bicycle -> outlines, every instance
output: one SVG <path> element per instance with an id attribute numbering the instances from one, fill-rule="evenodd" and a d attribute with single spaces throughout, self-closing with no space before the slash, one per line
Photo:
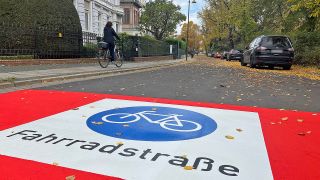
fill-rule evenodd
<path id="1" fill-rule="evenodd" d="M 200 130 L 202 127 L 201 125 L 195 122 L 188 120 L 183 120 L 178 118 L 179 116 L 183 116 L 184 115 L 172 114 L 158 114 L 154 113 L 157 111 L 140 111 L 142 112 L 132 113 L 134 114 L 128 113 L 118 113 L 106 115 L 101 118 L 104 122 L 120 124 L 127 124 L 136 122 L 142 119 L 143 119 L 153 124 L 159 124 L 162 128 L 173 131 L 184 132 L 192 132 Z M 165 117 L 157 120 L 153 120 L 149 117 L 159 116 L 158 117 Z M 187 126 L 187 129 L 181 129 L 185 126 Z"/>
<path id="2" fill-rule="evenodd" d="M 107 68 L 111 60 L 110 52 L 109 51 L 108 47 L 108 43 L 101 41 L 99 42 L 98 43 L 98 51 L 96 57 L 98 59 L 99 65 L 103 68 Z M 116 46 L 115 51 L 115 58 L 114 63 L 117 67 L 121 67 L 123 63 L 123 57 L 121 51 Z"/>

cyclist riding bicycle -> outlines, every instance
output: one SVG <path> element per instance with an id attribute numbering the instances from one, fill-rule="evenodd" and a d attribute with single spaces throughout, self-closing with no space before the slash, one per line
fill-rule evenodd
<path id="1" fill-rule="evenodd" d="M 107 43 L 108 43 L 108 47 L 110 54 L 111 58 L 111 62 L 113 62 L 115 59 L 115 40 L 114 36 L 115 37 L 119 40 L 121 39 L 119 37 L 113 28 L 112 27 L 112 22 L 108 21 L 104 29 L 104 34 L 103 41 Z"/>

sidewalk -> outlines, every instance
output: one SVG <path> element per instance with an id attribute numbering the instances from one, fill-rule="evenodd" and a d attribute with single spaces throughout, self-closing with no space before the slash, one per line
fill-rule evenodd
<path id="1" fill-rule="evenodd" d="M 115 65 L 111 64 L 106 68 L 101 68 L 98 63 L 78 64 L 54 64 L 34 65 L 12 66 L 6 66 L 0 65 L 0 89 L 7 88 L 23 86 L 42 83 L 67 80 L 73 79 L 100 76 L 115 73 L 123 72 L 127 72 L 147 69 L 152 68 L 168 66 L 174 65 L 185 62 L 184 59 L 179 59 L 177 60 L 166 60 L 154 61 L 132 62 L 127 62 L 125 61 L 121 68 L 117 68 Z"/>

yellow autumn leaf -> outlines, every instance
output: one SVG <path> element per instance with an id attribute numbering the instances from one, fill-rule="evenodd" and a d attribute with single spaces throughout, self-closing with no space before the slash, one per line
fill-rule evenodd
<path id="1" fill-rule="evenodd" d="M 299 132 L 298 135 L 303 136 L 307 135 L 303 132 Z"/>
<path id="2" fill-rule="evenodd" d="M 67 175 L 66 180 L 75 180 L 76 179 L 75 175 L 70 175 L 72 176 L 68 176 Z"/>
<path id="3" fill-rule="evenodd" d="M 229 135 L 224 136 L 228 139 L 234 139 L 234 137 L 230 135 Z"/>
<path id="4" fill-rule="evenodd" d="M 90 123 L 97 125 L 102 125 L 104 123 L 102 122 L 96 122 L 94 121 Z"/>
<path id="5" fill-rule="evenodd" d="M 184 166 L 184 169 L 187 170 L 192 170 L 194 168 L 191 166 Z"/>

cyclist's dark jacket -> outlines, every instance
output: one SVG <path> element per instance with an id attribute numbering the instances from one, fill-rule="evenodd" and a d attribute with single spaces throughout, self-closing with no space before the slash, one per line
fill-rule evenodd
<path id="1" fill-rule="evenodd" d="M 105 42 L 114 44 L 115 39 L 114 38 L 115 36 L 118 40 L 120 39 L 118 35 L 116 33 L 112 27 L 105 27 L 104 30 L 104 34 L 103 41 Z"/>

